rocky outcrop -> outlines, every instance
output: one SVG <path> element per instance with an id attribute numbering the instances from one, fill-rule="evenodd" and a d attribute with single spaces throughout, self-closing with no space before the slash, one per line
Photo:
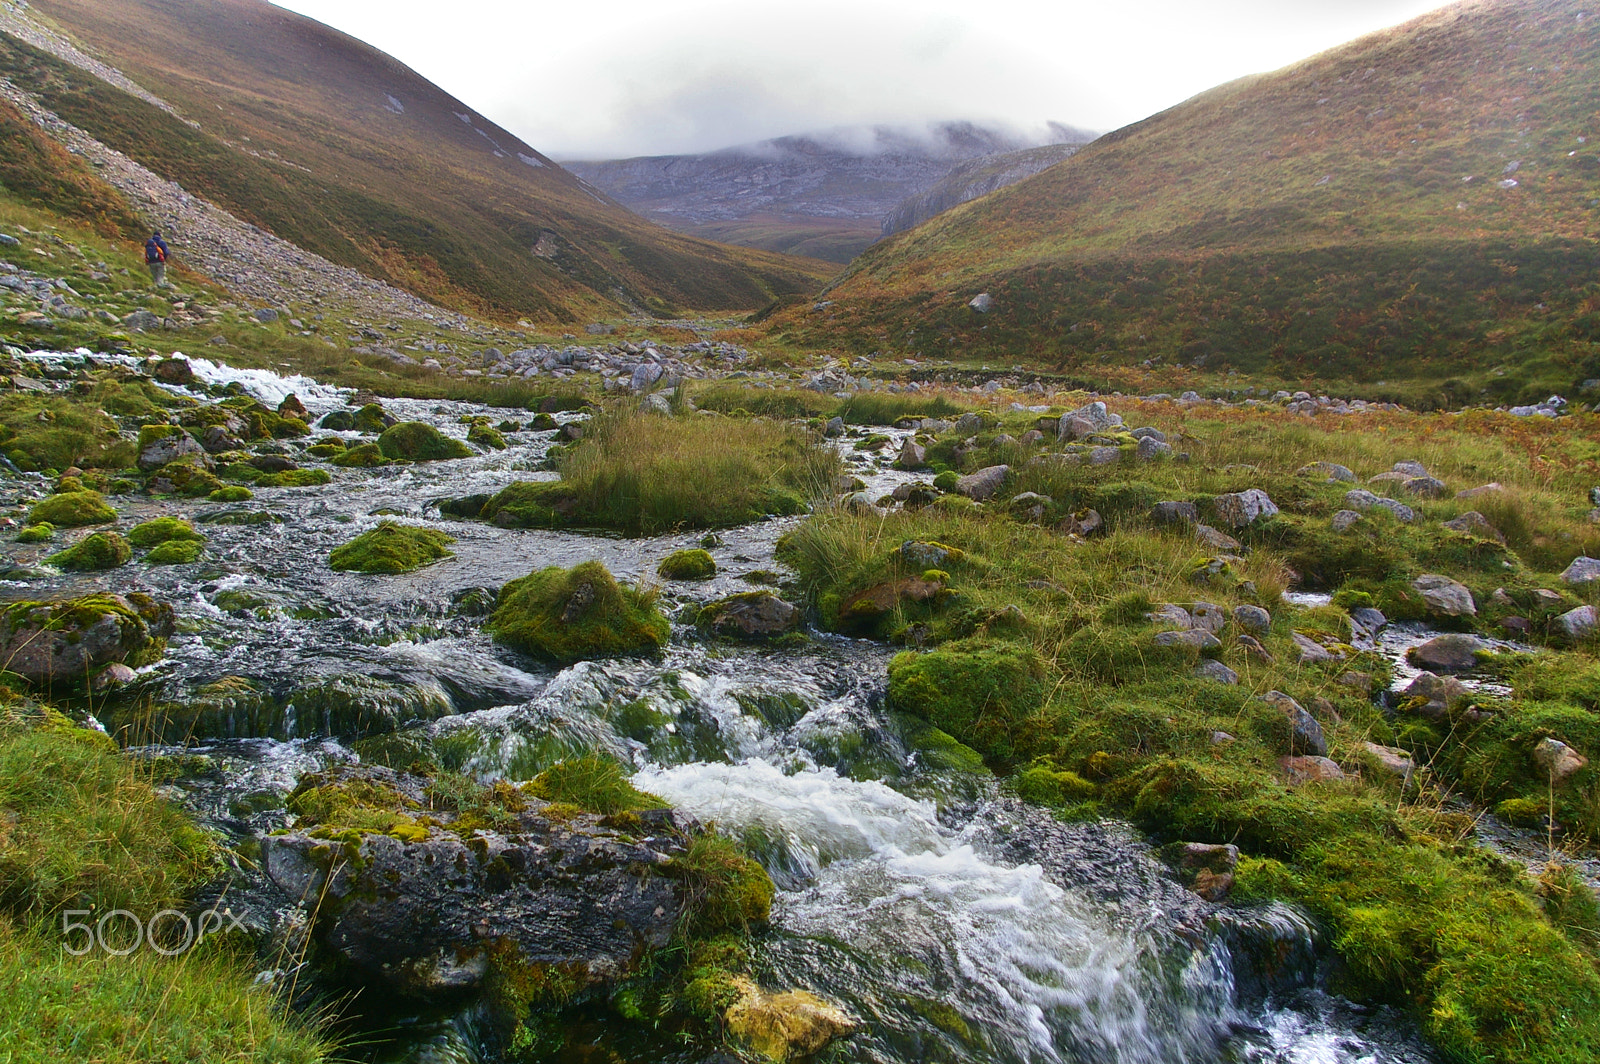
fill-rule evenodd
<path id="1" fill-rule="evenodd" d="M 759 640 L 783 634 L 798 628 L 801 617 L 801 610 L 770 592 L 758 591 L 739 594 L 712 603 L 703 608 L 698 615 L 698 624 L 716 634 L 747 640 Z"/>

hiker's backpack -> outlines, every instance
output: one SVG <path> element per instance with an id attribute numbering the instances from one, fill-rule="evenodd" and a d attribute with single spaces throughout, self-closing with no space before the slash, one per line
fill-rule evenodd
<path id="1" fill-rule="evenodd" d="M 160 246 L 152 240 L 145 245 L 147 263 L 161 263 L 166 261 L 166 255 Z"/>

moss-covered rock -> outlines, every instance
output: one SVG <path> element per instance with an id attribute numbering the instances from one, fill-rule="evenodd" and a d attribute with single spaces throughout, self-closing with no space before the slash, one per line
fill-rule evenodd
<path id="1" fill-rule="evenodd" d="M 118 514 L 97 491 L 80 491 L 50 496 L 36 504 L 29 511 L 25 523 L 30 526 L 47 523 L 57 528 L 74 528 L 115 522 Z"/>
<path id="2" fill-rule="evenodd" d="M 132 547 L 124 537 L 114 532 L 99 532 L 92 534 L 78 543 L 49 557 L 49 563 L 61 569 L 71 571 L 101 571 L 115 568 L 127 563 L 132 558 Z"/>
<path id="3" fill-rule="evenodd" d="M 484 423 L 475 423 L 469 431 L 467 438 L 468 442 L 483 447 L 494 450 L 506 450 L 508 444 L 503 434 L 498 430 Z"/>
<path id="4" fill-rule="evenodd" d="M 202 497 L 222 487 L 222 483 L 205 465 L 205 461 L 197 456 L 188 456 L 165 464 L 151 473 L 146 489 L 152 494 L 171 495 L 175 494 L 190 497 Z"/>
<path id="5" fill-rule="evenodd" d="M 733 976 L 732 984 L 738 999 L 727 1009 L 724 1017 L 729 1034 L 767 1060 L 781 1062 L 813 1056 L 837 1039 L 847 1037 L 862 1027 L 837 1007 L 803 989 L 775 993 L 764 990 L 746 975 Z"/>
<path id="6" fill-rule="evenodd" d="M 320 486 L 331 482 L 331 475 L 324 469 L 294 469 L 263 475 L 255 480 L 256 487 L 266 488 L 271 487 L 287 487 L 292 488 Z"/>
<path id="7" fill-rule="evenodd" d="M 576 502 L 570 489 L 559 482 L 538 482 L 516 481 L 489 498 L 482 505 L 479 516 L 501 527 L 553 527 L 565 524 L 575 508 Z"/>
<path id="8" fill-rule="evenodd" d="M 147 564 L 154 565 L 190 564 L 198 560 L 205 546 L 202 541 L 183 539 L 163 542 L 154 547 L 143 559 Z"/>
<path id="9" fill-rule="evenodd" d="M 710 553 L 702 549 L 681 550 L 670 555 L 659 564 L 657 572 L 662 578 L 670 580 L 692 580 L 707 579 L 716 575 L 717 569 L 715 561 Z"/>
<path id="10" fill-rule="evenodd" d="M 241 485 L 226 485 L 211 492 L 207 497 L 209 501 L 226 503 L 248 501 L 254 497 L 254 493 L 248 488 Z"/>
<path id="11" fill-rule="evenodd" d="M 384 430 L 378 441 L 378 447 L 384 456 L 392 460 L 431 461 L 471 457 L 474 452 L 460 441 L 445 436 L 432 426 L 422 422 L 404 422 Z"/>
<path id="12" fill-rule="evenodd" d="M 496 608 L 485 628 L 498 642 L 559 663 L 660 649 L 670 634 L 669 624 L 656 607 L 652 596 L 633 588 L 622 588 L 600 562 L 586 562 L 570 570 L 552 566 L 510 583 L 501 589 Z"/>
<path id="13" fill-rule="evenodd" d="M 16 542 L 23 543 L 36 543 L 47 542 L 53 538 L 56 530 L 54 525 L 46 521 L 38 524 L 25 527 L 16 537 Z"/>
<path id="14" fill-rule="evenodd" d="M 132 546 L 141 549 L 148 549 L 169 541 L 188 541 L 204 542 L 205 537 L 193 528 L 189 522 L 180 518 L 170 517 L 160 517 L 139 524 L 128 532 L 127 539 Z"/>
<path id="15" fill-rule="evenodd" d="M 397 419 L 386 411 L 380 404 L 372 403 L 364 406 L 353 415 L 351 426 L 353 430 L 366 434 L 380 434 L 397 423 Z"/>
<path id="16" fill-rule="evenodd" d="M 389 460 L 385 457 L 377 444 L 369 443 L 346 449 L 330 459 L 331 464 L 344 468 L 373 468 L 389 464 Z"/>
<path id="17" fill-rule="evenodd" d="M 915 714 L 987 756 L 1005 758 L 1014 752 L 1014 733 L 1042 704 L 1046 695 L 1042 664 L 1031 647 L 1016 643 L 970 640 L 948 644 L 928 653 L 906 652 L 897 655 L 889 665 L 889 697 L 894 708 Z"/>
<path id="18" fill-rule="evenodd" d="M 414 571 L 453 555 L 446 547 L 455 541 L 454 537 L 440 531 L 384 521 L 376 527 L 330 553 L 329 566 L 334 570 L 370 573 L 398 573 Z"/>
<path id="19" fill-rule="evenodd" d="M 176 623 L 172 609 L 145 596 L 100 594 L 55 602 L 26 601 L 13 603 L 0 610 L 0 652 L 8 670 L 36 684 L 57 682 L 80 683 L 110 663 L 121 663 L 136 667 L 159 660 Z"/>

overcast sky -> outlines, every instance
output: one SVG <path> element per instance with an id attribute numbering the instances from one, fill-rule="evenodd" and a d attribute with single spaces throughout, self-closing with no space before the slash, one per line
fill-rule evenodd
<path id="1" fill-rule="evenodd" d="M 1102 132 L 1135 121 L 1226 80 L 1275 68 L 1440 6 L 1439 0 L 888 0 L 771 4 L 748 0 L 313 0 L 273 1 L 345 31 L 397 57 L 539 150 L 558 158 L 606 158 L 701 151 L 788 134 L 856 124 L 918 124 L 947 119 L 1000 120 L 1023 129 L 1053 120 Z"/>

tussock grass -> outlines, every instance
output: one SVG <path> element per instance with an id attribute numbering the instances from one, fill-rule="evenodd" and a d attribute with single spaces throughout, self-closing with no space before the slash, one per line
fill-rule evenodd
<path id="1" fill-rule="evenodd" d="M 666 803 L 659 798 L 635 788 L 616 761 L 603 755 L 590 755 L 561 761 L 541 773 L 526 785 L 528 792 L 547 801 L 575 806 L 580 809 L 609 816 L 625 813 L 665 807 Z"/>

